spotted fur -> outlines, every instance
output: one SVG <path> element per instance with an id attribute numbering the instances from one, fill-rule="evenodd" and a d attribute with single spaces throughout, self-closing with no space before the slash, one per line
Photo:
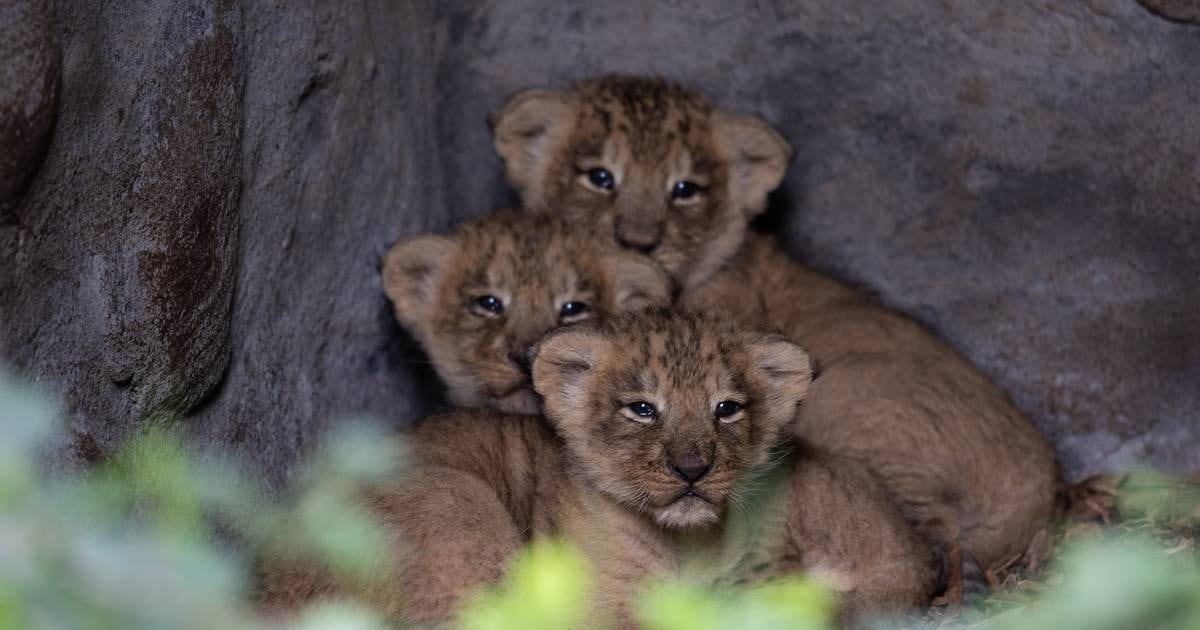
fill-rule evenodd
<path id="1" fill-rule="evenodd" d="M 791 443 L 789 429 L 808 392 L 812 374 L 811 359 L 800 347 L 780 336 L 745 330 L 733 322 L 690 312 L 652 310 L 553 332 L 538 344 L 533 368 L 535 389 L 545 398 L 545 414 L 566 446 L 563 464 L 569 482 L 558 527 L 568 539 L 581 545 L 597 570 L 599 606 L 627 622 L 630 600 L 648 578 L 684 575 L 714 584 L 753 582 L 788 574 L 807 573 L 839 592 L 842 618 L 848 621 L 903 613 L 928 601 L 935 578 L 930 550 L 862 468 Z M 631 403 L 650 402 L 659 412 L 649 423 L 630 413 Z M 694 479 L 682 470 L 680 462 L 697 458 L 706 472 Z M 741 410 L 723 418 L 717 411 L 721 401 L 738 401 Z"/>
<path id="2" fill-rule="evenodd" d="M 407 433 L 411 465 L 399 479 L 364 493 L 392 543 L 392 576 L 381 583 L 336 587 L 327 575 L 308 567 L 273 574 L 261 598 L 272 610 L 294 610 L 312 598 L 347 597 L 361 599 L 403 624 L 448 625 L 470 594 L 501 579 L 512 556 L 530 539 L 560 537 L 581 549 L 593 570 L 596 609 L 588 627 L 632 627 L 635 598 L 651 579 L 682 577 L 717 586 L 754 583 L 785 575 L 805 574 L 826 583 L 838 593 L 841 618 L 848 622 L 902 614 L 927 602 L 936 578 L 932 553 L 862 468 L 791 442 L 786 429 L 811 386 L 811 360 L 799 346 L 776 335 L 746 331 L 701 315 L 654 310 L 592 321 L 552 331 L 534 350 L 534 387 L 545 397 L 547 417 L 462 409 L 422 420 Z M 710 468 L 690 484 L 673 468 L 692 453 L 710 460 Z M 653 423 L 634 422 L 626 409 L 633 398 L 654 401 L 661 413 Z M 739 414 L 717 418 L 715 406 L 726 398 L 743 402 Z"/>
<path id="3" fill-rule="evenodd" d="M 717 110 L 697 94 L 662 80 L 619 76 L 581 82 L 565 92 L 533 90 L 517 95 L 495 117 L 495 145 L 505 162 L 508 179 L 521 194 L 524 207 L 534 212 L 553 213 L 591 224 L 618 242 L 647 253 L 687 287 L 702 283 L 733 255 L 744 239 L 748 220 L 765 209 L 767 193 L 779 184 L 793 152 L 781 136 L 761 119 Z M 588 171 L 601 167 L 612 174 L 614 181 L 610 191 L 589 183 Z M 680 181 L 697 184 L 697 194 L 685 200 L 672 197 L 672 188 Z"/>
<path id="4" fill-rule="evenodd" d="M 737 478 L 763 463 L 770 449 L 780 442 L 812 380 L 808 355 L 796 345 L 780 337 L 739 331 L 732 325 L 693 314 L 658 311 L 646 316 L 614 318 L 551 334 L 538 345 L 533 381 L 545 400 L 545 412 L 566 440 L 571 460 L 595 486 L 626 506 L 667 527 L 681 527 L 718 521 Z M 694 488 L 706 501 L 675 501 L 689 486 L 672 467 L 689 458 L 706 462 L 710 470 Z M 655 407 L 658 417 L 647 423 L 629 420 L 629 404 L 643 401 Z M 715 408 L 723 401 L 734 401 L 742 407 L 732 422 L 715 418 Z"/>
<path id="5" fill-rule="evenodd" d="M 790 150 L 763 121 L 719 112 L 694 93 L 662 81 L 625 77 L 608 77 L 580 84 L 564 92 L 532 91 L 516 96 L 498 116 L 495 141 L 511 182 L 533 210 L 553 213 L 612 232 L 616 241 L 650 243 L 620 233 L 627 226 L 660 226 L 661 240 L 648 254 L 670 271 L 682 287 L 682 306 L 711 310 L 748 326 L 770 326 L 802 344 L 823 367 L 797 428 L 803 438 L 859 463 L 876 475 L 910 520 L 940 545 L 962 545 L 985 566 L 1000 565 L 1021 552 L 1054 515 L 1057 468 L 1052 448 L 1011 400 L 968 361 L 911 320 L 788 258 L 769 237 L 747 237 L 747 223 L 780 181 Z M 666 182 L 678 177 L 708 178 L 712 183 L 701 204 L 676 208 L 664 199 Z M 588 188 L 577 173 L 596 156 L 618 174 L 618 185 L 607 195 Z"/>

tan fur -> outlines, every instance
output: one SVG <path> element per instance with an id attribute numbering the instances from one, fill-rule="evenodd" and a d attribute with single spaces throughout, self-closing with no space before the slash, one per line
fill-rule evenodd
<path id="1" fill-rule="evenodd" d="M 580 83 L 564 93 L 536 89 L 517 95 L 494 117 L 495 148 L 505 160 L 507 176 L 522 196 L 524 208 L 541 213 L 562 213 L 574 220 L 586 219 L 601 231 L 642 249 L 652 248 L 650 256 L 689 287 L 703 282 L 741 246 L 748 220 L 765 209 L 767 193 L 780 183 L 791 155 L 790 146 L 768 125 L 754 117 L 716 111 L 703 99 L 677 86 L 654 80 L 620 77 Z M 613 173 L 616 186 L 609 192 L 588 185 L 586 171 L 599 166 Z M 670 194 L 673 184 L 691 180 L 705 190 L 690 200 L 673 200 Z"/>
<path id="2" fill-rule="evenodd" d="M 318 600 L 351 599 L 370 606 L 391 620 L 418 627 L 453 627 L 454 617 L 474 592 L 501 581 L 515 552 L 533 537 L 554 533 L 562 465 L 558 440 L 538 416 L 509 415 L 487 409 L 464 409 L 422 419 L 406 435 L 408 460 L 404 473 L 393 482 L 366 489 L 362 495 L 387 537 L 393 557 L 380 559 L 391 564 L 378 580 L 359 584 L 338 583 L 322 566 L 309 562 L 287 562 L 282 554 L 267 559 L 261 572 L 258 601 L 266 611 L 283 618 Z"/>
<path id="3" fill-rule="evenodd" d="M 581 84 L 562 94 L 542 92 L 540 98 L 518 98 L 498 118 L 495 143 L 524 202 L 536 211 L 550 211 L 608 232 L 618 220 L 621 227 L 645 226 L 646 236 L 616 235 L 618 242 L 651 242 L 662 233 L 661 243 L 647 254 L 668 269 L 683 288 L 683 305 L 710 309 L 750 326 L 770 325 L 803 344 L 823 367 L 797 428 L 802 437 L 871 468 L 911 520 L 937 542 L 960 542 L 986 567 L 1022 551 L 1035 532 L 1047 525 L 1053 513 L 1057 473 L 1053 452 L 1039 433 L 1007 397 L 959 355 L 911 321 L 788 259 L 769 238 L 746 238 L 747 223 L 779 181 L 790 150 L 764 122 L 717 112 L 697 95 L 660 81 L 612 76 Z M 554 132 L 527 154 L 538 158 L 515 170 L 512 165 L 524 144 L 520 136 L 505 133 L 505 114 L 520 110 L 527 120 L 536 104 L 552 97 L 559 105 L 543 109 L 545 118 L 555 121 Z M 701 208 L 664 206 L 666 182 L 681 176 L 711 183 Z M 577 173 L 597 158 L 618 173 L 618 184 L 604 195 L 590 189 Z M 729 151 L 729 136 L 741 139 L 737 151 Z M 729 183 L 740 179 L 755 184 L 741 189 Z M 672 170 L 677 163 L 691 168 Z"/>
<path id="4" fill-rule="evenodd" d="M 424 421 L 408 436 L 418 461 L 400 482 L 371 492 L 372 507 L 383 517 L 397 549 L 395 581 L 359 590 L 357 595 L 408 623 L 435 624 L 450 621 L 469 593 L 499 579 L 511 554 L 524 542 L 539 536 L 560 536 L 580 547 L 596 573 L 597 610 L 592 621 L 629 626 L 634 595 L 648 579 L 684 575 L 714 584 L 749 583 L 807 571 L 840 591 L 844 618 L 851 620 L 900 613 L 925 603 L 936 578 L 928 548 L 859 467 L 801 449 L 778 451 L 788 440 L 786 430 L 812 379 L 809 358 L 802 349 L 778 336 L 739 331 L 700 316 L 650 312 L 557 330 L 539 345 L 533 367 L 536 388 L 544 395 L 550 424 L 535 416 L 513 416 L 478 410 L 456 412 Z M 332 593 L 314 572 L 279 574 L 264 599 L 285 610 L 313 597 Z M 709 471 L 690 486 L 671 467 L 694 450 L 711 459 Z M 651 424 L 630 420 L 626 406 L 632 399 L 656 401 L 661 413 Z M 714 414 L 715 404 L 728 399 L 740 401 L 744 409 L 723 421 Z M 754 509 L 741 517 L 753 529 L 736 537 L 730 513 Z M 762 481 L 773 471 L 780 482 L 772 485 Z M 704 498 L 679 496 L 689 487 Z M 769 499 L 752 502 L 756 491 Z"/>
<path id="5" fill-rule="evenodd" d="M 486 218 L 460 226 L 453 236 L 424 235 L 395 244 L 384 258 L 383 283 L 398 319 L 424 347 L 455 405 L 484 406 L 520 413 L 537 413 L 538 405 L 522 365 L 529 347 L 546 332 L 558 326 L 626 310 L 666 303 L 670 298 L 670 281 L 654 263 L 615 247 L 578 226 L 571 226 L 554 217 L 524 216 L 503 210 Z M 489 294 L 503 302 L 503 312 L 495 314 L 478 307 L 474 300 Z M 588 310 L 579 316 L 562 318 L 561 307 L 570 301 L 588 304 Z"/>

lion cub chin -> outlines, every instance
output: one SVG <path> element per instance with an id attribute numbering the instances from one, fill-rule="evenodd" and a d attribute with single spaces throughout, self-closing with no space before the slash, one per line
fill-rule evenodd
<path id="1" fill-rule="evenodd" d="M 622 311 L 667 303 L 671 297 L 670 279 L 653 262 L 592 237 L 587 228 L 569 225 L 558 218 L 524 216 L 505 210 L 480 220 L 462 225 L 450 236 L 425 235 L 396 243 L 385 256 L 382 273 L 385 292 L 392 301 L 397 319 L 422 344 L 455 405 L 488 407 L 519 413 L 536 413 L 539 407 L 529 383 L 527 353 L 533 342 L 556 327 Z"/>

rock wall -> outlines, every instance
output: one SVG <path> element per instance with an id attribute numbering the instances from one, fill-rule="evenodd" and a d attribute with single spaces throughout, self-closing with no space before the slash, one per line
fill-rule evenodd
<path id="1" fill-rule="evenodd" d="M 294 459 L 330 420 L 351 412 L 401 421 L 426 409 L 433 387 L 390 317 L 378 280 L 377 259 L 399 235 L 444 228 L 434 124 L 432 3 L 380 1 L 355 4 L 300 2 L 280 4 L 172 0 L 144 6 L 64 0 L 51 8 L 62 59 L 57 121 L 44 163 L 0 232 L 0 354 L 20 372 L 65 395 L 71 429 L 56 457 L 67 466 L 110 454 L 130 431 L 147 422 L 183 421 L 201 445 L 222 444 L 242 453 L 273 482 L 282 481 Z"/>
<path id="2" fill-rule="evenodd" d="M 995 378 L 1055 441 L 1069 477 L 1126 466 L 1138 459 L 1174 469 L 1200 470 L 1200 250 L 1200 33 L 1193 0 L 1144 0 L 1158 15 L 1131 0 L 960 2 L 849 3 L 838 0 L 732 3 L 723 1 L 602 3 L 509 1 L 439 3 L 439 20 L 447 25 L 447 40 L 438 73 L 443 167 L 449 211 L 456 219 L 510 200 L 482 120 L 516 90 L 613 71 L 656 74 L 688 83 L 724 106 L 762 114 L 778 126 L 799 152 L 764 228 L 777 230 L 795 256 L 871 292 L 930 326 Z"/>
<path id="3" fill-rule="evenodd" d="M 1142 460 L 1175 469 L 1200 469 L 1200 222 L 1200 32 L 1193 2 L 1116 0 L 938 3 L 903 0 L 880 6 L 839 2 L 588 2 L 373 0 L 359 3 L 168 0 L 145 4 L 18 0 L 0 7 L 0 355 L 12 368 L 66 397 L 70 426 L 55 459 L 68 468 L 103 457 L 145 422 L 182 422 L 199 446 L 231 446 L 271 483 L 286 481 L 291 464 L 333 420 L 352 413 L 401 423 L 439 403 L 439 386 L 390 315 L 378 282 L 377 259 L 398 236 L 439 229 L 511 202 L 483 121 L 513 91 L 614 71 L 656 73 L 691 84 L 727 107 L 757 112 L 776 123 L 798 149 L 798 158 L 763 227 L 777 231 L 797 257 L 865 289 L 928 324 L 993 376 L 1056 442 L 1070 477 Z"/>

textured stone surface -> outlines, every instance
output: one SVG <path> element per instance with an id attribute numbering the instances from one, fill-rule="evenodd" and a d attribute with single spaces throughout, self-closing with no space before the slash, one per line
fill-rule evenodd
<path id="1" fill-rule="evenodd" d="M 1137 0 L 1145 7 L 1156 14 L 1171 20 L 1194 23 L 1200 22 L 1200 0 Z"/>
<path id="2" fill-rule="evenodd" d="M 512 91 L 614 71 L 655 73 L 690 83 L 727 107 L 758 112 L 775 122 L 798 149 L 798 158 L 766 222 L 798 257 L 863 287 L 929 325 L 993 376 L 1056 442 L 1071 477 L 1144 459 L 1180 470 L 1200 467 L 1200 164 L 1200 30 L 1161 18 L 1131 0 L 960 2 L 698 2 L 368 1 L 362 3 L 171 0 L 147 4 L 20 0 L 0 5 L 0 35 L 31 55 L 5 57 L 0 93 L 0 168 L 0 196 L 9 201 L 0 216 L 0 358 L 67 399 L 71 429 L 57 454 L 64 466 L 93 460 L 112 451 L 131 430 L 165 412 L 178 412 L 199 446 L 229 445 L 276 484 L 332 419 L 364 413 L 400 423 L 438 402 L 438 386 L 393 321 L 379 285 L 377 258 L 397 237 L 441 228 L 510 201 L 483 121 Z M 31 156 L 10 161 L 11 103 L 28 96 L 37 128 L 51 130 Z M 14 72 L 33 84 L 41 91 L 12 91 Z M 7 39 L 17 22 L 41 27 Z"/>
<path id="3" fill-rule="evenodd" d="M 107 455 L 133 428 L 166 412 L 181 413 L 199 445 L 232 445 L 275 481 L 330 418 L 356 412 L 403 420 L 426 405 L 388 310 L 378 282 L 377 258 L 398 235 L 446 225 L 436 209 L 438 169 L 432 131 L 431 13 L 426 3 L 369 2 L 361 5 L 236 3 L 177 0 L 147 8 L 121 3 L 61 2 L 56 11 L 63 52 L 63 87 L 55 133 L 45 162 L 10 223 L 0 227 L 0 357 L 67 398 L 71 431 L 58 456 L 66 464 Z"/>
<path id="4" fill-rule="evenodd" d="M 16 205 L 43 157 L 53 124 L 60 65 L 58 45 L 53 30 L 50 3 L 46 0 L 20 0 L 0 4 L 0 221 L 4 220 Z"/>
<path id="5" fill-rule="evenodd" d="M 241 252 L 232 325 L 233 356 L 222 395 L 188 421 L 205 443 L 230 444 L 276 478 L 334 421 L 351 414 L 401 422 L 423 412 L 439 393 L 436 381 L 402 337 L 383 292 L 378 270 L 380 256 L 400 236 L 449 227 L 440 209 L 440 178 L 432 120 L 437 101 L 433 89 L 430 3 L 381 0 L 353 6 L 337 3 L 286 4 L 287 11 L 251 3 L 245 19 L 255 39 L 248 44 L 242 163 Z"/>
<path id="6" fill-rule="evenodd" d="M 559 3 L 548 9 L 531 0 L 439 3 L 448 36 L 439 74 L 442 150 L 448 206 L 456 218 L 508 200 L 482 120 L 516 90 L 611 71 L 654 73 L 689 83 L 727 107 L 760 113 L 778 125 L 799 153 L 765 226 L 777 230 L 797 257 L 867 289 L 930 326 L 996 379 L 1057 443 L 1069 477 L 1144 460 L 1176 469 L 1200 469 L 1200 251 L 1200 115 L 1200 30 L 1158 18 L 1131 0 L 976 2 L 899 1 L 883 5 L 826 0 L 801 3 L 763 2 Z"/>
<path id="7" fill-rule="evenodd" d="M 240 53 L 233 34 L 242 17 L 230 3 L 208 4 L 183 1 L 163 4 L 157 12 L 136 12 L 125 4 L 97 12 L 92 2 L 60 3 L 56 8 L 63 53 L 60 107 L 48 156 L 9 225 L 0 228 L 0 250 L 6 273 L 2 276 L 4 342 L 13 363 L 67 394 L 73 429 L 72 453 L 87 460 L 112 448 L 138 420 L 193 408 L 215 389 L 228 359 L 228 314 L 233 294 L 238 232 L 236 218 L 240 173 L 242 85 L 236 74 Z"/>

